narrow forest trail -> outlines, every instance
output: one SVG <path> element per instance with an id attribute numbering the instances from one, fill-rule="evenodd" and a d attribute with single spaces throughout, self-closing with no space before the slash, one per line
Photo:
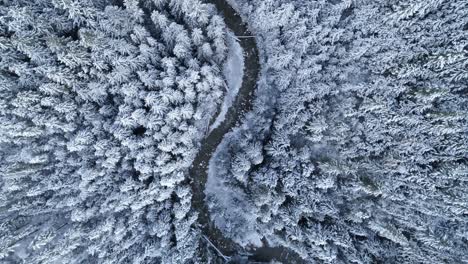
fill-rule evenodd
<path id="1" fill-rule="evenodd" d="M 273 260 L 279 261 L 283 263 L 305 263 L 298 254 L 289 249 L 282 247 L 271 247 L 265 246 L 251 250 L 244 249 L 228 238 L 219 230 L 211 220 L 208 207 L 205 201 L 205 185 L 207 181 L 209 161 L 226 134 L 241 121 L 245 113 L 249 112 L 252 108 L 253 97 L 260 71 L 259 53 L 255 37 L 249 37 L 247 38 L 240 38 L 239 42 L 244 52 L 244 73 L 241 87 L 232 105 L 227 112 L 224 121 L 207 135 L 201 143 L 201 147 L 189 171 L 193 195 L 192 200 L 192 205 L 195 210 L 199 212 L 199 221 L 203 235 L 218 249 L 226 256 L 241 255 L 248 255 L 249 261 L 258 262 L 269 262 Z M 227 27 L 237 36 L 252 36 L 247 24 L 242 19 L 235 9 L 228 4 L 226 0 L 205 0 L 205 2 L 213 4 L 218 10 L 224 18 Z"/>
<path id="2" fill-rule="evenodd" d="M 299 255 L 292 250 L 284 247 L 269 247 L 267 244 L 262 247 L 248 250 L 243 248 L 237 244 L 231 239 L 224 236 L 211 220 L 208 207 L 205 202 L 205 187 L 208 176 L 208 167 L 209 161 L 226 134 L 240 122 L 245 113 L 249 112 L 252 108 L 253 97 L 260 71 L 259 53 L 255 37 L 239 38 L 239 42 L 244 52 L 244 72 L 241 86 L 234 101 L 228 110 L 223 121 L 206 136 L 201 142 L 201 146 L 189 170 L 189 179 L 192 191 L 192 206 L 199 214 L 198 219 L 203 236 L 207 239 L 224 255 L 229 257 L 242 255 L 247 256 L 249 261 L 256 262 L 269 262 L 273 260 L 279 261 L 283 263 L 306 263 Z M 253 36 L 248 27 L 234 8 L 225 0 L 203 0 L 207 3 L 213 4 L 224 18 L 227 27 L 233 32 L 235 36 Z M 151 20 L 151 11 L 140 3 L 140 7 L 144 12 L 144 16 L 145 24 L 150 34 L 157 35 L 154 25 Z M 115 0 L 122 6 L 123 6 L 123 0 Z"/>

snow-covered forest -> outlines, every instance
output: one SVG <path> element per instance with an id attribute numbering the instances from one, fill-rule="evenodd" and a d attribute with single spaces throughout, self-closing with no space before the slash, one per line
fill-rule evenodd
<path id="1" fill-rule="evenodd" d="M 152 263 L 158 260 L 164 263 L 183 263 L 195 257 L 199 236 L 196 226 L 197 215 L 191 210 L 191 193 L 187 181 L 187 171 L 198 148 L 198 144 L 222 100 L 225 86 L 221 71 L 226 54 L 225 24 L 214 8 L 195 0 L 121 1 L 95 0 L 15 0 L 0 2 L 0 174 L 0 261 L 32 263 Z"/>
<path id="2" fill-rule="evenodd" d="M 227 136 L 210 165 L 211 170 L 207 192 L 214 221 L 226 234 L 241 244 L 256 244 L 262 236 L 272 245 L 282 245 L 292 249 L 309 263 L 468 263 L 468 1 L 414 1 L 320 0 L 316 1 L 272 0 L 230 0 L 248 21 L 256 35 L 263 55 L 262 62 L 263 71 L 256 97 L 255 108 L 243 125 Z"/>
<path id="3" fill-rule="evenodd" d="M 115 263 L 220 263 L 238 263 L 239 255 L 250 255 L 252 261 L 275 259 L 274 249 L 290 250 L 281 261 L 288 263 L 352 263 L 468 263 L 468 0 L 186 0 L 0 0 L 0 263 Z M 190 185 L 203 177 L 189 174 L 195 166 L 207 166 L 206 199 L 209 215 L 195 207 L 193 197 L 204 194 Z M 214 152 L 200 154 L 201 147 L 215 129 L 237 118 L 242 121 L 234 123 Z M 245 78 L 256 78 L 249 67 L 255 51 L 242 49 L 243 39 L 255 38 L 260 55 L 258 85 L 246 88 Z M 230 257 L 203 227 L 202 218 L 208 218 L 226 240 L 233 240 L 235 254 Z M 253 35 L 235 36 L 231 27 L 241 24 L 218 9 L 220 5 L 234 6 Z M 239 96 L 251 96 L 253 109 L 239 109 Z M 193 164 L 198 154 L 207 159 L 208 164 Z M 255 256 L 255 249 L 264 248 L 261 258 Z"/>

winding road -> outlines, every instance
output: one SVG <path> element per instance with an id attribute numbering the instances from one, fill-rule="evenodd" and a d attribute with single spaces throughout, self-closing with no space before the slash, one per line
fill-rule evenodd
<path id="1" fill-rule="evenodd" d="M 240 38 L 240 44 L 244 51 L 244 72 L 242 85 L 232 105 L 229 109 L 223 122 L 209 133 L 201 143 L 201 147 L 189 171 L 191 182 L 190 184 L 193 192 L 192 205 L 195 210 L 199 212 L 199 221 L 203 235 L 225 256 L 248 255 L 248 260 L 254 262 L 269 262 L 273 260 L 279 261 L 283 263 L 305 263 L 298 254 L 288 248 L 280 247 L 270 247 L 266 245 L 262 247 L 251 250 L 245 250 L 230 239 L 224 236 L 222 232 L 211 221 L 208 208 L 205 202 L 205 185 L 207 181 L 207 173 L 209 161 L 226 133 L 227 133 L 240 122 L 244 114 L 248 112 L 252 109 L 253 94 L 257 87 L 257 82 L 260 70 L 259 54 L 255 38 Z M 224 0 L 205 0 L 205 2 L 213 4 L 219 11 L 223 17 L 228 28 L 237 36 L 252 36 L 247 24 L 243 22 L 241 16 Z"/>

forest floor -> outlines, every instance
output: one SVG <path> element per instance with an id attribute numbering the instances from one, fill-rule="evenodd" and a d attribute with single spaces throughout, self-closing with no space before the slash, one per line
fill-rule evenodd
<path id="1" fill-rule="evenodd" d="M 224 18 L 227 27 L 233 32 L 235 36 L 243 36 L 239 39 L 239 43 L 243 50 L 244 62 L 244 72 L 241 85 L 237 95 L 228 109 L 225 115 L 224 120 L 211 130 L 201 143 L 200 148 L 189 171 L 191 186 L 193 194 L 192 201 L 192 205 L 195 210 L 199 212 L 199 221 L 203 235 L 225 256 L 246 255 L 250 261 L 259 262 L 269 262 L 273 260 L 279 261 L 285 263 L 305 263 L 298 255 L 298 254 L 289 249 L 281 247 L 270 247 L 264 243 L 264 246 L 250 250 L 244 249 L 229 238 L 225 237 L 222 233 L 211 220 L 209 210 L 205 200 L 205 187 L 208 175 L 208 165 L 211 158 L 226 134 L 233 128 L 240 123 L 245 113 L 249 112 L 252 108 L 253 97 L 260 71 L 259 54 L 256 41 L 249 29 L 235 9 L 224 0 L 206 0 L 207 3 L 214 4 Z"/>

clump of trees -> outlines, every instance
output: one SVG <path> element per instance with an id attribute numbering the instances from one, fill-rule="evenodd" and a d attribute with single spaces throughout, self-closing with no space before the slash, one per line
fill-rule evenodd
<path id="1" fill-rule="evenodd" d="M 225 58 L 225 24 L 212 7 L 197 0 L 129 0 L 119 1 L 63 0 L 3 1 L 0 8 L 0 262 L 54 263 L 183 263 L 195 259 L 200 234 L 195 225 L 198 216 L 191 209 L 191 191 L 186 181 L 188 168 L 197 150 L 198 143 L 222 99 L 223 81 L 219 69 Z"/>
<path id="2" fill-rule="evenodd" d="M 211 177 L 218 177 L 226 187 L 241 193 L 233 197 L 244 197 L 243 210 L 249 213 L 236 218 L 222 218 L 233 209 L 222 202 L 226 195 L 212 190 L 207 191 L 213 218 L 231 237 L 240 242 L 248 240 L 252 227 L 272 245 L 283 245 L 296 251 L 306 260 L 323 263 L 468 263 L 466 229 L 468 222 L 468 99 L 467 92 L 468 74 L 467 1 L 272 1 L 248 1 L 238 0 L 237 4 L 252 25 L 264 54 L 264 74 L 260 83 L 254 110 L 242 127 L 228 137 L 224 147 L 213 160 L 218 169 Z"/>

